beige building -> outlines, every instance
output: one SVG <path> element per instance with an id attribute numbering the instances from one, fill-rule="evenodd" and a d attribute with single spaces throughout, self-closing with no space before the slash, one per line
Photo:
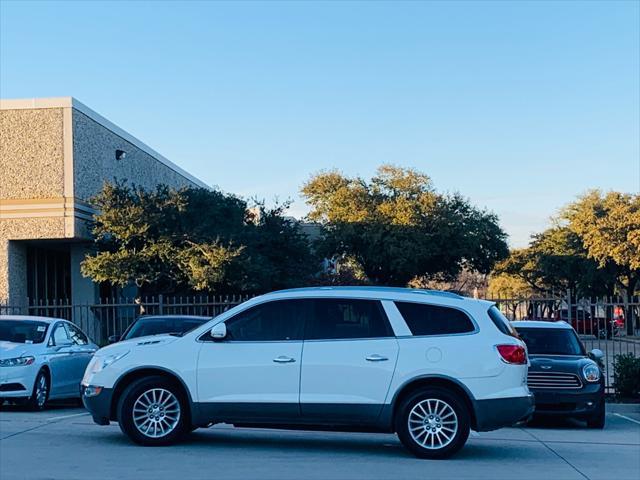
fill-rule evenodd
<path id="1" fill-rule="evenodd" d="M 0 304 L 20 306 L 46 300 L 68 300 L 75 304 L 93 301 L 102 294 L 99 286 L 80 275 L 80 263 L 92 243 L 88 223 L 94 212 L 89 199 L 99 191 L 105 181 L 126 180 L 146 188 L 152 188 L 161 183 L 173 186 L 208 186 L 114 124 L 73 98 L 59 98 L 15 100 L 0 100 Z"/>

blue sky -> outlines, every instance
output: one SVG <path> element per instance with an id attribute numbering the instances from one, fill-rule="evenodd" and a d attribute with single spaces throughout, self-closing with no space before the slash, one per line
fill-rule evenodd
<path id="1" fill-rule="evenodd" d="M 311 173 L 336 167 L 351 175 L 370 176 L 381 162 L 414 167 L 429 174 L 440 191 L 459 191 L 477 204 L 498 213 L 514 247 L 526 244 L 530 233 L 542 230 L 557 209 L 588 188 L 640 191 L 640 7 L 638 2 L 366 2 L 273 3 L 167 2 L 6 2 L 0 2 L 0 95 L 4 98 L 74 96 L 206 182 L 246 197 L 294 199 L 293 214 L 300 216 L 307 211 L 297 191 Z"/>

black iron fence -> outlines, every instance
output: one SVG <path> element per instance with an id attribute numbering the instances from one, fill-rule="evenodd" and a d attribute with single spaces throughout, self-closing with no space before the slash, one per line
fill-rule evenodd
<path id="1" fill-rule="evenodd" d="M 102 299 L 98 302 L 75 304 L 66 301 L 28 302 L 24 305 L 0 305 L 0 314 L 27 315 L 33 315 L 67 319 L 75 323 L 92 339 L 100 345 L 105 345 L 110 336 L 122 334 L 135 319 L 142 315 L 193 315 L 213 317 L 249 299 L 248 295 L 203 296 L 189 297 L 169 297 L 161 295 L 154 297 L 132 299 L 128 298 L 118 298 Z"/>
<path id="2" fill-rule="evenodd" d="M 492 299 L 506 316 L 514 321 L 525 320 L 566 321 L 574 327 L 588 351 L 597 348 L 604 352 L 603 363 L 607 389 L 612 390 L 614 379 L 614 364 L 616 356 L 629 353 L 640 359 L 640 329 L 638 323 L 640 316 L 640 296 L 628 299 L 608 297 L 595 299 L 573 298 L 568 291 L 564 296 L 551 297 L 505 298 Z M 94 303 L 74 304 L 63 301 L 38 302 L 21 305 L 0 305 L 0 314 L 34 315 L 69 319 L 76 324 L 98 344 L 105 345 L 110 335 L 120 335 L 139 316 L 147 314 L 175 314 L 208 316 L 213 317 L 249 299 L 249 295 L 170 297 L 160 296 L 137 299 L 118 298 L 104 299 Z"/>

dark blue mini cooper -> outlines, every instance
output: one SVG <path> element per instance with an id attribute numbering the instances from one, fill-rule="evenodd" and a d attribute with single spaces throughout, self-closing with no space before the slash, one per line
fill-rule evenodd
<path id="1" fill-rule="evenodd" d="M 519 321 L 511 323 L 527 346 L 530 362 L 528 373 L 528 385 L 535 397 L 536 414 L 567 416 L 585 420 L 590 428 L 602 429 L 605 423 L 604 382 L 603 374 L 598 364 L 604 355 L 601 350 L 595 349 L 588 353 L 572 327 L 564 321 L 551 322 L 545 321 Z"/>

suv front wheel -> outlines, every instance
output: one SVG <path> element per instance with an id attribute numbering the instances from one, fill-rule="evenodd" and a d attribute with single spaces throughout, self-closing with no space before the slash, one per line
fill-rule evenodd
<path id="1" fill-rule="evenodd" d="M 117 408 L 118 420 L 121 430 L 135 442 L 142 445 L 152 446 L 167 445 L 173 443 L 179 439 L 187 432 L 188 418 L 188 404 L 181 391 L 175 384 L 168 379 L 160 376 L 139 379 L 126 388 L 119 400 Z"/>
<path id="2" fill-rule="evenodd" d="M 419 458 L 436 459 L 446 458 L 454 454 L 464 446 L 470 431 L 469 413 L 464 402 L 454 393 L 446 389 L 433 387 L 418 390 L 402 401 L 397 411 L 396 418 L 396 431 L 403 445 Z"/>

